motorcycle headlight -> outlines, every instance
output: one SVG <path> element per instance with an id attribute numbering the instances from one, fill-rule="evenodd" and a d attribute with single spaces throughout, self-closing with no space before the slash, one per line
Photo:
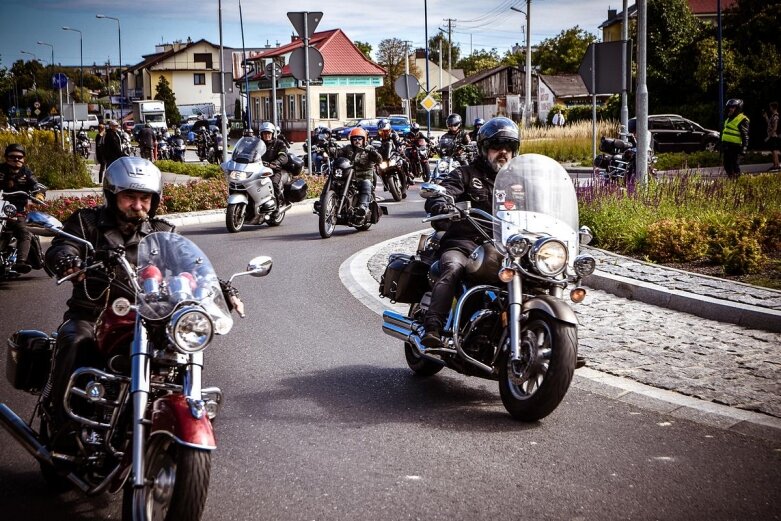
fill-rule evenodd
<path id="1" fill-rule="evenodd" d="M 396 160 L 395 159 L 391 159 L 388 161 L 388 165 L 393 166 L 396 164 Z"/>
<path id="2" fill-rule="evenodd" d="M 200 309 L 191 307 L 186 307 L 174 313 L 172 317 L 167 329 L 169 339 L 179 351 L 185 354 L 190 354 L 199 352 L 206 348 L 211 341 L 214 333 L 214 327 L 211 319 L 205 312 Z"/>
<path id="3" fill-rule="evenodd" d="M 4 214 L 8 217 L 13 217 L 16 215 L 17 211 L 15 205 L 6 202 L 3 206 L 2 209 Z"/>
<path id="4" fill-rule="evenodd" d="M 379 166 L 381 167 L 379 168 L 385 170 L 388 166 L 388 161 L 382 161 Z"/>
<path id="5" fill-rule="evenodd" d="M 587 254 L 577 256 L 574 262 L 574 270 L 577 275 L 581 277 L 584 277 L 591 274 L 595 271 L 596 261 L 594 257 Z"/>
<path id="6" fill-rule="evenodd" d="M 535 243 L 531 250 L 530 257 L 536 268 L 542 275 L 551 277 L 560 274 L 566 268 L 568 255 L 566 246 L 561 241 L 550 238 L 542 238 Z"/>
<path id="7" fill-rule="evenodd" d="M 519 258 L 525 255 L 529 251 L 531 244 L 528 239 L 519 234 L 515 234 L 508 238 L 506 245 L 508 253 L 515 258 Z"/>
<path id="8" fill-rule="evenodd" d="M 235 171 L 235 170 L 230 172 L 229 176 L 230 180 L 235 181 L 242 181 L 247 179 L 247 173 L 244 171 Z"/>

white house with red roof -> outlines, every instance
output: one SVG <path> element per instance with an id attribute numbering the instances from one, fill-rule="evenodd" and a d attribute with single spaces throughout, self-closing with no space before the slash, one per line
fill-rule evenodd
<path id="1" fill-rule="evenodd" d="M 323 55 L 324 65 L 320 80 L 310 84 L 311 100 L 308 105 L 312 126 L 323 125 L 329 127 L 341 126 L 344 120 L 376 117 L 376 89 L 382 86 L 386 70 L 366 57 L 345 34 L 340 28 L 314 33 L 308 42 Z M 305 138 L 306 128 L 306 86 L 292 76 L 289 66 L 290 54 L 304 44 L 296 35 L 289 44 L 278 47 L 267 49 L 248 57 L 247 61 L 254 62 L 256 72 L 249 78 L 250 107 L 254 128 L 261 121 L 270 121 L 272 117 L 272 84 L 265 72 L 265 66 L 274 60 L 282 66 L 276 89 L 277 110 L 281 128 L 289 139 L 296 140 Z M 236 79 L 236 85 L 242 89 L 246 88 L 243 79 Z"/>

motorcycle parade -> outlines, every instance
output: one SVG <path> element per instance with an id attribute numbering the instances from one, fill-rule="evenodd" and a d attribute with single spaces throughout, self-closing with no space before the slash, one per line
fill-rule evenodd
<path id="1" fill-rule="evenodd" d="M 20 28 L 7 26 L 20 59 L 0 68 L 0 329 L 4 378 L 0 377 L 0 518 L 147 521 L 354 519 L 775 519 L 779 495 L 779 310 L 776 184 L 781 126 L 774 88 L 756 63 L 773 72 L 772 44 L 746 46 L 749 25 L 766 42 L 781 15 L 749 0 L 642 0 L 620 3 L 518 0 L 446 6 L 431 2 L 376 5 L 358 18 L 343 1 L 317 8 L 225 2 L 155 7 L 154 17 L 100 0 L 91 4 L 16 6 Z M 664 81 L 681 84 L 680 90 L 659 92 Z M 700 197 L 712 202 L 693 218 Z"/>

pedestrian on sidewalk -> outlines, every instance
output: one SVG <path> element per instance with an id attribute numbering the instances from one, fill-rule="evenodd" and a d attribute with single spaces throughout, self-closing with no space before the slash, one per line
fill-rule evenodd
<path id="1" fill-rule="evenodd" d="M 104 123 L 99 123 L 97 133 L 95 139 L 96 161 L 99 165 L 97 184 L 102 184 L 102 181 L 106 166 L 104 158 L 104 152 L 103 152 L 106 135 L 106 129 Z"/>
<path id="2" fill-rule="evenodd" d="M 149 123 L 145 123 L 143 128 L 140 131 L 137 139 L 139 144 L 141 157 L 154 162 L 154 149 L 156 142 L 156 137 L 154 131 Z"/>
<path id="3" fill-rule="evenodd" d="M 749 119 L 743 112 L 743 100 L 739 99 L 729 99 L 726 104 L 726 116 L 721 135 L 721 149 L 723 156 L 723 164 L 725 172 L 729 178 L 738 178 L 741 172 L 740 165 L 740 161 L 747 151 L 749 136 Z"/>
<path id="4" fill-rule="evenodd" d="M 122 141 L 119 132 L 119 124 L 114 120 L 110 120 L 108 124 L 108 129 L 104 137 L 103 152 L 103 159 L 107 169 L 116 159 L 117 159 L 123 156 L 124 154 L 122 150 Z"/>
<path id="5" fill-rule="evenodd" d="M 770 171 L 775 172 L 781 171 L 781 165 L 779 165 L 779 155 L 781 155 L 781 125 L 779 121 L 778 102 L 774 101 L 769 104 L 770 113 L 763 111 L 763 116 L 767 124 L 767 136 L 766 141 L 771 152 L 773 165 Z"/>

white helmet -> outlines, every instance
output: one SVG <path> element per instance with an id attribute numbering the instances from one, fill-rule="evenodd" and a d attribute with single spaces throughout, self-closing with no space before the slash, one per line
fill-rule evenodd
<path id="1" fill-rule="evenodd" d="M 128 190 L 149 193 L 153 195 L 149 216 L 153 217 L 160 202 L 162 193 L 162 176 L 160 171 L 152 162 L 142 158 L 133 156 L 125 156 L 117 159 L 107 167 L 103 181 L 103 192 L 107 207 L 116 210 L 116 194 Z"/>

